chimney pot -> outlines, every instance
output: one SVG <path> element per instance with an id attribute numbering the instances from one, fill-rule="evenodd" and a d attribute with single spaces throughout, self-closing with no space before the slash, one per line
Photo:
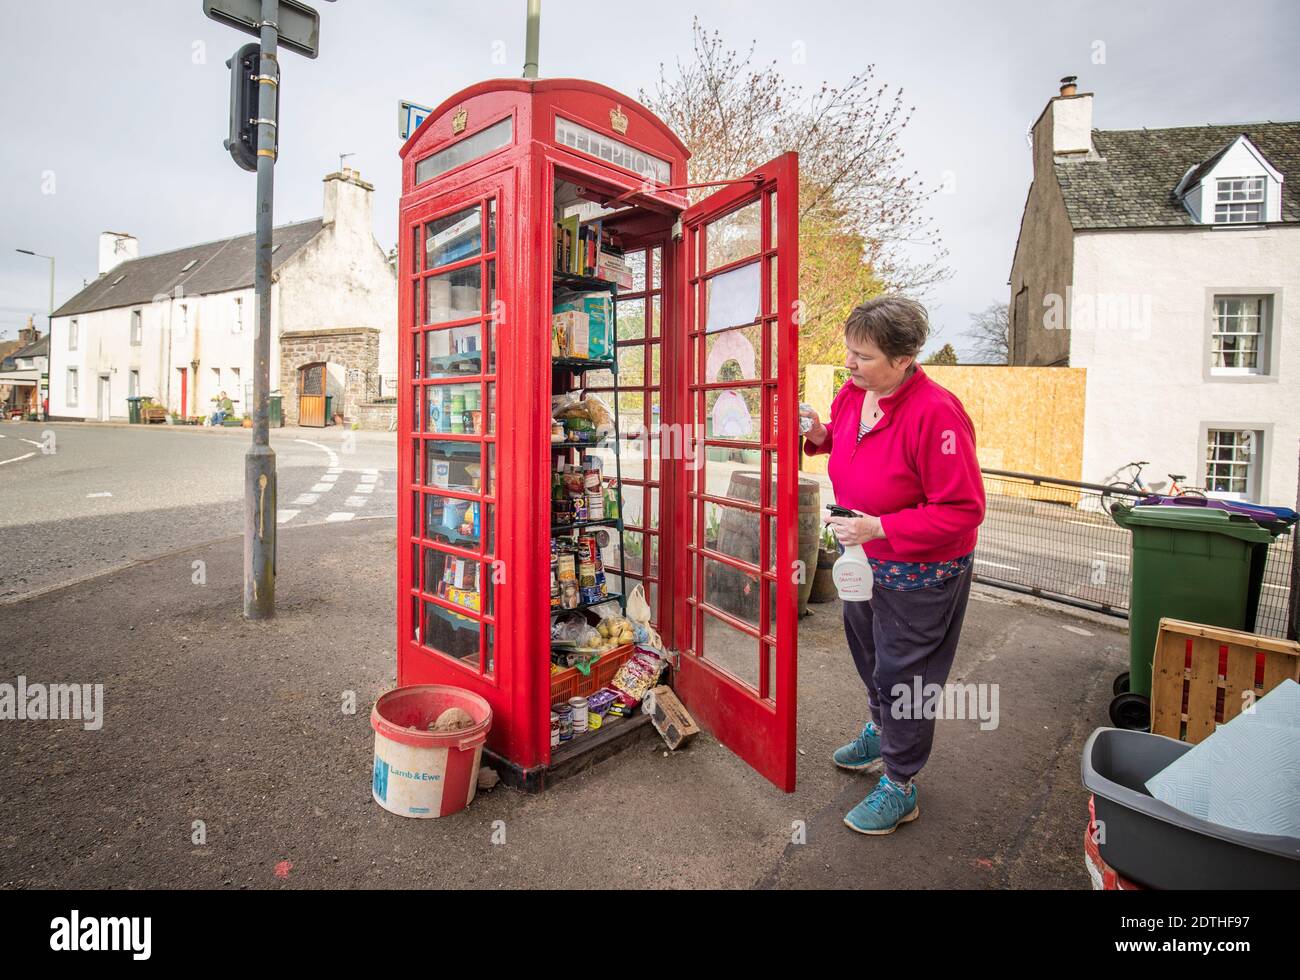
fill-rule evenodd
<path id="1" fill-rule="evenodd" d="M 1074 96 L 1077 91 L 1077 76 L 1071 75 L 1061 78 L 1060 83 L 1060 96 L 1065 97 Z"/>

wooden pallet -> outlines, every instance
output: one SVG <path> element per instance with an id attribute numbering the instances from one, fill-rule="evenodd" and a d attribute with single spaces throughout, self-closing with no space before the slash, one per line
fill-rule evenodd
<path id="1" fill-rule="evenodd" d="M 1258 699 L 1288 678 L 1300 682 L 1300 643 L 1251 633 L 1162 617 L 1159 626 L 1154 656 L 1151 695 L 1152 732 L 1196 744 L 1213 733 L 1218 723 L 1226 723 L 1241 713 L 1246 702 L 1242 693 L 1249 691 Z"/>

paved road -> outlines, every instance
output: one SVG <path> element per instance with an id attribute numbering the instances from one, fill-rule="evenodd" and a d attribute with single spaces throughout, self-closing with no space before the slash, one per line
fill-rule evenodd
<path id="1" fill-rule="evenodd" d="M 241 534 L 243 526 L 243 458 L 251 439 L 247 431 L 57 423 L 46 425 L 22 423 L 0 425 L 0 602 L 224 536 Z M 395 515 L 395 436 L 386 433 L 352 432 L 333 427 L 322 429 L 277 429 L 272 434 L 279 479 L 279 522 L 287 526 Z"/>

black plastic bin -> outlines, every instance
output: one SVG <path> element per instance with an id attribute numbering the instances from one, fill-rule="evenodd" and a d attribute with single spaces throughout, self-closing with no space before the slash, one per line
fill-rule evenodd
<path id="1" fill-rule="evenodd" d="M 1195 746 L 1177 740 L 1140 731 L 1100 728 L 1094 731 L 1083 748 L 1082 783 L 1094 796 L 1096 818 L 1103 834 L 1098 844 L 1102 859 L 1121 875 L 1150 889 L 1300 889 L 1300 838 L 1253 834 L 1201 820 L 1152 797 L 1144 786 L 1147 781 Z"/>

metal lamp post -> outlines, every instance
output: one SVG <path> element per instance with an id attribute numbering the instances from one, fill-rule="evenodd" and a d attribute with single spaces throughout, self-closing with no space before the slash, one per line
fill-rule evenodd
<path id="1" fill-rule="evenodd" d="M 46 359 L 46 379 L 52 377 L 52 363 L 54 347 L 52 339 L 52 317 L 54 306 L 55 278 L 55 270 L 56 262 L 55 257 L 24 249 L 15 249 L 19 253 L 48 260 L 50 264 L 49 289 L 47 317 L 47 336 L 49 340 L 49 353 Z M 45 400 L 48 396 L 48 379 L 46 393 L 42 396 L 40 380 L 38 371 L 37 384 L 37 393 L 38 403 L 43 421 L 48 421 L 45 405 Z"/>

